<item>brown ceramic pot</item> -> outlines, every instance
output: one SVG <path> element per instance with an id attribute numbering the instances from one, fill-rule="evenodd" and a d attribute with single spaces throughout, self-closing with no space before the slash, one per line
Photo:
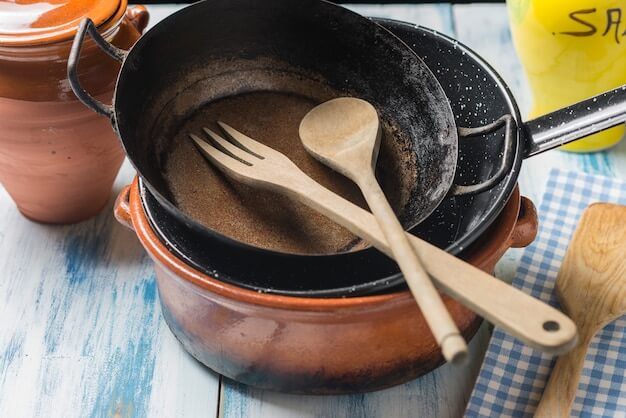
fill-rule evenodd
<path id="1" fill-rule="evenodd" d="M 79 20 L 85 13 L 100 22 L 99 29 L 114 45 L 126 49 L 132 46 L 148 23 L 148 13 L 144 7 L 138 6 L 127 10 L 126 0 L 69 0 L 53 4 L 41 2 L 40 6 L 52 7 L 49 12 L 29 15 L 27 7 L 31 7 L 33 2 L 17 2 L 13 6 L 18 17 L 29 21 L 13 22 L 15 27 L 0 27 L 0 181 L 25 216 L 33 220 L 50 223 L 69 223 L 81 221 L 96 214 L 103 208 L 110 196 L 112 184 L 124 157 L 123 150 L 107 119 L 92 112 L 76 99 L 67 80 L 67 59 Z M 111 99 L 120 65 L 89 41 L 83 50 L 78 74 L 86 89 L 104 101 Z M 19 24 L 29 29 L 19 29 Z"/>
<path id="2" fill-rule="evenodd" d="M 419 309 L 408 290 L 374 296 L 328 299 L 281 296 L 259 293 L 227 284 L 199 272 L 171 254 L 152 229 L 143 208 L 137 180 L 122 191 L 115 204 L 115 214 L 120 222 L 134 229 L 142 244 L 155 263 L 158 286 L 164 319 L 188 352 L 208 367 L 234 380 L 257 387 L 287 392 L 324 394 L 369 391 L 380 389 L 408 381 L 435 368 L 443 362 L 441 353 Z M 526 246 L 534 239 L 537 229 L 537 214 L 531 201 L 521 198 L 517 189 L 496 222 L 463 256 L 467 261 L 487 272 L 492 272 L 496 263 L 508 248 Z M 443 300 L 464 336 L 470 340 L 482 320 L 477 315 L 444 294 Z"/>

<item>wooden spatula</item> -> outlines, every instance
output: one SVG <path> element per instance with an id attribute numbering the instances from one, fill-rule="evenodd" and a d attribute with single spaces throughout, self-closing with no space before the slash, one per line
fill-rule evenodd
<path id="1" fill-rule="evenodd" d="M 598 203 L 586 209 L 570 244 L 557 278 L 556 287 L 557 296 L 563 309 L 577 325 L 580 339 L 578 344 L 573 350 L 559 358 L 552 372 L 541 401 L 535 413 L 535 417 L 568 417 L 575 397 L 587 350 L 594 335 L 606 325 L 626 313 L 626 206 Z"/>

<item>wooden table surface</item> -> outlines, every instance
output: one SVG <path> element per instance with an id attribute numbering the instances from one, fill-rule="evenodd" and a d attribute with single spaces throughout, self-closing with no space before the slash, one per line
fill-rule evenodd
<path id="1" fill-rule="evenodd" d="M 365 395 L 318 397 L 287 395 L 258 390 L 237 384 L 206 369 L 184 351 L 162 320 L 152 265 L 134 235 L 115 221 L 111 211 L 113 196 L 133 177 L 134 171 L 126 163 L 116 182 L 109 207 L 94 219 L 73 226 L 48 226 L 30 222 L 20 215 L 4 190 L 0 188 L 0 387 L 0 417 L 85 417 L 89 416 L 150 417 L 371 417 L 454 417 L 462 415 L 484 352 L 489 333 L 485 325 L 471 344 L 472 360 L 469 367 L 456 368 L 446 365 L 419 379 L 391 389 Z M 524 114 L 529 110 L 530 94 L 512 45 L 504 5 L 434 5 L 349 6 L 362 14 L 410 21 L 452 35 L 485 57 L 503 77 L 514 93 Z M 593 154 L 577 155 L 553 151 L 525 161 L 520 180 L 522 193 L 539 203 L 550 168 L 555 167 L 626 178 L 626 140 L 611 151 Z M 497 275 L 505 280 L 512 279 L 521 250 L 510 250 L 498 265 Z M 151 6 L 152 25 L 179 7 L 170 5 Z"/>

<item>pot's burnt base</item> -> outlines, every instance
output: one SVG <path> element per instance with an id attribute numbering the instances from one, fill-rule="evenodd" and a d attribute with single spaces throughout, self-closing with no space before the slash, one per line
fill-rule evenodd
<path id="1" fill-rule="evenodd" d="M 407 382 L 425 374 L 444 364 L 444 359 L 430 332 L 425 327 L 424 318 L 411 301 L 402 310 L 409 309 L 405 315 L 399 315 L 395 308 L 379 312 L 383 319 L 361 322 L 358 314 L 343 320 L 328 313 L 319 315 L 317 321 L 280 320 L 280 316 L 252 317 L 210 298 L 197 305 L 186 290 L 181 290 L 168 273 L 157 268 L 162 313 L 169 328 L 190 355 L 212 370 L 237 382 L 258 388 L 288 393 L 314 395 L 350 394 L 381 390 Z M 483 319 L 449 300 L 455 319 L 465 339 L 471 341 Z M 197 327 L 192 321 L 202 320 L 205 325 Z M 386 346 L 381 357 L 381 343 Z M 290 335 L 293 341 L 286 340 L 284 335 Z M 310 332 L 316 328 L 325 332 Z M 187 301 L 181 305 L 179 297 Z M 246 328 L 245 323 L 256 324 Z M 286 318 L 290 312 L 283 312 Z M 398 322 L 404 325 L 393 326 Z"/>
<path id="2" fill-rule="evenodd" d="M 247 365 L 239 363 L 234 359 L 224 355 L 206 352 L 201 345 L 196 344 L 193 336 L 186 333 L 184 329 L 174 318 L 167 307 L 162 302 L 161 306 L 164 318 L 171 332 L 188 353 L 206 367 L 238 383 L 244 384 L 260 389 L 302 395 L 343 395 L 372 392 L 382 390 L 406 383 L 422 376 L 445 364 L 441 351 L 434 351 L 430 357 L 425 359 L 402 359 L 392 364 L 379 367 L 372 365 L 368 368 L 356 370 L 346 370 L 338 375 L 330 375 L 322 364 L 316 372 L 310 373 L 298 372 L 287 374 L 263 365 Z M 484 320 L 480 317 L 476 316 L 462 334 L 467 341 L 471 341 Z"/>

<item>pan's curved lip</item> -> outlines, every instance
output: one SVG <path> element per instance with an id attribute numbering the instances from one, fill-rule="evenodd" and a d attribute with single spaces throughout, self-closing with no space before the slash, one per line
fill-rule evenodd
<path id="1" fill-rule="evenodd" d="M 408 44 L 390 30 L 378 23 L 381 19 L 365 17 L 349 9 L 326 0 L 314 0 L 347 15 L 355 16 L 368 22 L 399 44 L 403 46 L 403 52 L 412 56 L 421 64 L 419 68 L 430 75 L 429 79 L 437 90 L 437 95 L 444 99 L 441 104 L 445 109 L 448 118 L 450 140 L 454 143 L 454 152 L 446 157 L 453 162 L 454 169 L 448 173 L 449 179 L 444 179 L 448 185 L 446 192 L 439 193 L 439 197 L 433 200 L 428 211 L 425 211 L 405 229 L 411 230 L 433 213 L 445 198 L 453 183 L 456 170 L 456 162 L 458 158 L 458 136 L 454 116 L 448 99 L 443 88 L 430 69 Z M 242 249 L 276 257 L 335 257 L 350 254 L 362 254 L 368 251 L 376 251 L 372 246 L 357 250 L 346 250 L 331 254 L 305 254 L 291 253 L 259 247 L 237 240 L 212 229 L 206 227 L 190 217 L 182 211 L 169 199 L 160 192 L 146 179 L 142 175 L 134 160 L 129 157 L 123 140 L 120 141 L 129 161 L 141 178 L 143 184 L 161 205 L 184 220 L 184 224 L 188 227 L 210 235 L 214 238 L 227 244 Z M 201 7 L 204 1 L 200 1 L 178 10 L 159 22 L 149 30 L 131 47 L 121 67 L 116 81 L 115 92 L 113 100 L 114 112 L 112 123 L 115 130 L 121 138 L 122 134 L 118 126 L 119 117 L 117 109 L 118 89 L 122 76 L 128 68 L 127 64 L 134 51 L 138 50 L 155 35 L 160 27 L 181 15 L 192 13 L 194 8 Z M 391 277 L 399 283 L 403 281 L 401 275 L 398 273 Z M 445 249 L 455 255 L 457 251 L 452 247 Z"/>

